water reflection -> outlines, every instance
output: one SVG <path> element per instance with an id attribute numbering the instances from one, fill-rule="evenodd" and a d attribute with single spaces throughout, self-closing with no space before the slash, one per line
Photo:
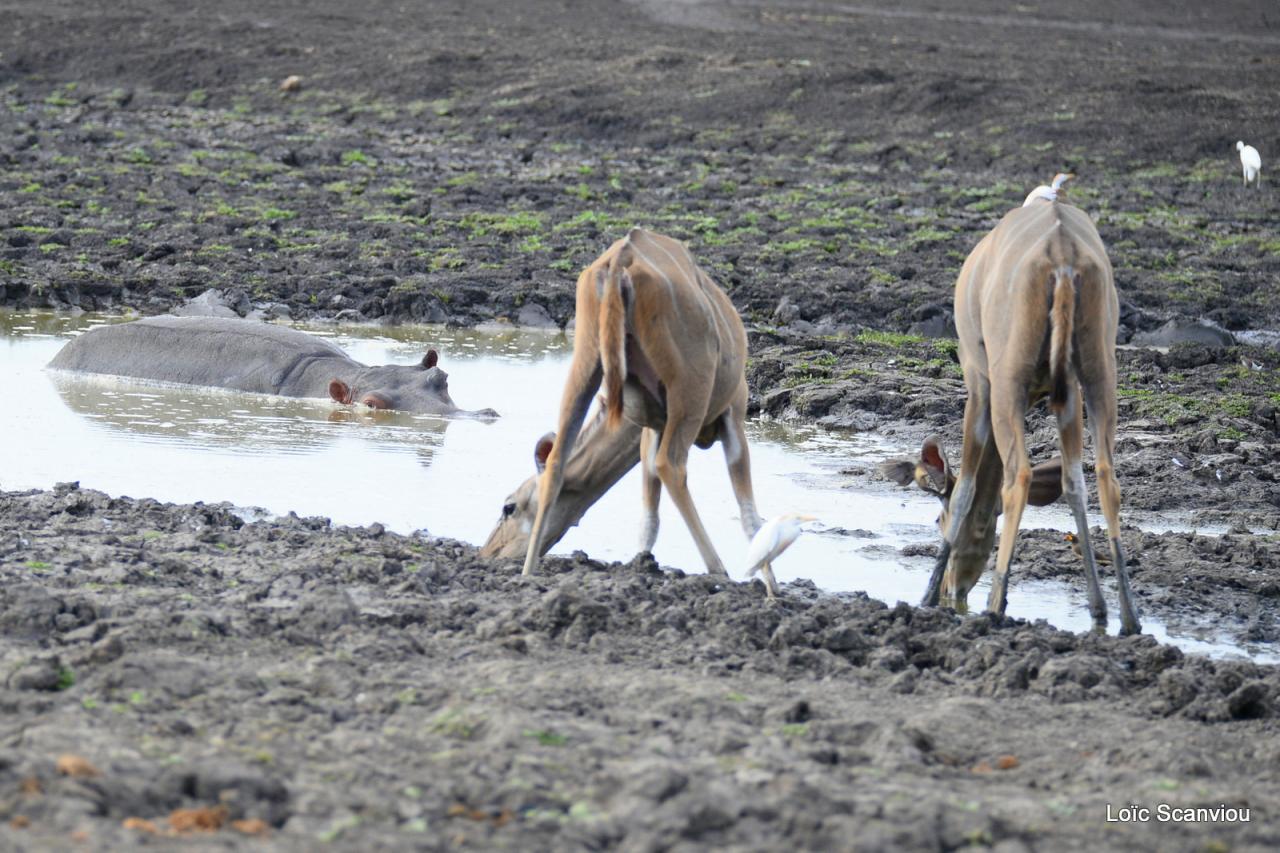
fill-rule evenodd
<path id="1" fill-rule="evenodd" d="M 100 428 L 121 432 L 125 441 L 166 442 L 198 448 L 233 448 L 246 454 L 311 454 L 339 439 L 344 429 L 359 428 L 370 440 L 413 446 L 423 464 L 429 464 L 435 448 L 441 446 L 450 420 L 441 417 L 371 409 L 338 407 L 330 401 L 281 397 L 215 389 L 162 384 L 117 377 L 50 371 L 46 374 L 68 409 Z"/>

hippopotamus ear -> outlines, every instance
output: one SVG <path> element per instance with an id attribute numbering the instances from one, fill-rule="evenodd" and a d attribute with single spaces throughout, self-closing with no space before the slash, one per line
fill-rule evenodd
<path id="1" fill-rule="evenodd" d="M 353 402 L 350 388 L 345 382 L 335 378 L 329 383 L 329 393 L 332 399 L 337 402 L 343 404 L 350 404 Z"/>
<path id="2" fill-rule="evenodd" d="M 554 446 L 556 435 L 554 432 L 548 432 L 538 440 L 535 445 L 534 456 L 535 465 L 539 475 L 544 470 L 547 459 Z"/>
<path id="3" fill-rule="evenodd" d="M 438 361 L 438 352 L 434 349 L 429 349 L 422 359 L 421 366 L 425 369 L 429 369 L 436 366 Z"/>

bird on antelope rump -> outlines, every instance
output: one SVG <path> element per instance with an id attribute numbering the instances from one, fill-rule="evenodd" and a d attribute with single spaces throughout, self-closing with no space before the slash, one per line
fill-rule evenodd
<path id="1" fill-rule="evenodd" d="M 1241 141 L 1237 141 L 1236 147 L 1239 154 L 1242 167 L 1243 180 L 1246 187 L 1251 183 L 1260 189 L 1261 157 L 1256 148 Z"/>
<path id="2" fill-rule="evenodd" d="M 1030 192 L 1024 200 L 1023 207 L 1027 206 L 1038 200 L 1051 202 L 1056 201 L 1061 193 L 1065 193 L 1063 186 L 1067 181 L 1072 179 L 1075 175 L 1068 173 L 1057 173 L 1049 185 L 1040 185 Z"/>
<path id="3" fill-rule="evenodd" d="M 777 599 L 777 583 L 770 564 L 780 555 L 799 537 L 804 523 L 818 520 L 815 516 L 793 513 L 787 513 L 770 520 L 760 527 L 751 541 L 745 562 L 746 568 L 745 576 L 750 579 L 759 570 L 764 578 L 768 599 Z"/>
<path id="4" fill-rule="evenodd" d="M 1120 489 L 1113 469 L 1116 420 L 1116 336 L 1120 306 L 1106 249 L 1086 212 L 1056 200 L 1011 210 L 967 257 L 956 283 L 955 308 L 960 358 L 967 392 L 960 473 L 954 477 L 940 445 L 926 442 L 920 463 L 890 462 L 883 470 L 901 483 L 915 481 L 941 498 L 943 544 L 922 603 L 933 606 L 944 600 L 960 609 L 986 566 L 996 534 L 995 517 L 1002 512 L 1005 517 L 988 605 L 990 611 L 1002 614 L 1006 609 L 1008 576 L 1022 514 L 1027 504 L 1056 493 L 1048 481 L 1055 461 L 1033 468 L 1027 454 L 1024 418 L 1030 406 L 1047 397 L 1058 426 L 1061 454 L 1059 486 L 1073 514 L 1084 563 L 1090 611 L 1096 626 L 1106 626 L 1106 611 L 1089 534 L 1082 456 L 1085 411 L 1095 450 L 1098 493 L 1106 521 L 1120 597 L 1122 634 L 1141 632 L 1119 537 Z"/>

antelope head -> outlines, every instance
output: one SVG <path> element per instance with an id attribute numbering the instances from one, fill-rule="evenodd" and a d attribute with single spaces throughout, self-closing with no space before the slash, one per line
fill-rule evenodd
<path id="1" fill-rule="evenodd" d="M 907 486 L 914 482 L 922 490 L 937 497 L 942 507 L 936 523 L 944 535 L 951 522 L 951 498 L 957 479 L 950 465 L 941 437 L 934 435 L 924 439 L 918 459 L 896 458 L 881 463 L 880 470 L 883 476 L 901 486 Z M 995 533 L 995 518 L 1000 514 L 1000 505 L 996 500 L 986 524 L 975 524 L 968 530 L 966 542 L 951 543 L 948 569 L 943 579 L 942 596 L 953 603 L 962 603 L 985 569 Z M 1062 461 L 1059 456 L 1032 467 L 1028 503 L 1035 506 L 1046 506 L 1056 501 L 1062 494 Z M 999 491 L 987 490 L 994 497 Z"/>
<path id="2" fill-rule="evenodd" d="M 524 481 L 504 501 L 500 518 L 480 551 L 482 556 L 513 559 L 522 558 L 526 552 L 533 522 L 537 509 L 537 475 L 541 473 L 551 449 L 554 445 L 555 433 L 549 432 L 536 441 L 534 450 L 535 474 Z"/>
<path id="3" fill-rule="evenodd" d="M 540 552 L 544 554 L 623 476 L 639 462 L 640 428 L 626 420 L 615 430 L 605 428 L 605 407 L 602 403 L 583 430 L 565 468 L 563 488 L 546 521 Z M 536 441 L 533 450 L 534 471 L 504 501 L 499 519 L 481 550 L 482 556 L 504 559 L 521 559 L 526 555 L 538 506 L 538 482 L 557 439 L 556 433 L 548 432 Z"/>

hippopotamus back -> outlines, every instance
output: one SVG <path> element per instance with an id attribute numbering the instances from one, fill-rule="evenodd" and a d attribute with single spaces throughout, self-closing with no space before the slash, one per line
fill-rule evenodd
<path id="1" fill-rule="evenodd" d="M 94 328 L 69 342 L 48 365 L 53 368 L 125 376 L 166 382 L 221 387 L 244 391 L 295 396 L 319 396 L 325 392 L 291 387 L 291 378 L 299 377 L 307 366 L 319 359 L 355 363 L 333 343 L 293 329 L 259 322 L 227 318 L 157 316 L 129 323 Z"/>

